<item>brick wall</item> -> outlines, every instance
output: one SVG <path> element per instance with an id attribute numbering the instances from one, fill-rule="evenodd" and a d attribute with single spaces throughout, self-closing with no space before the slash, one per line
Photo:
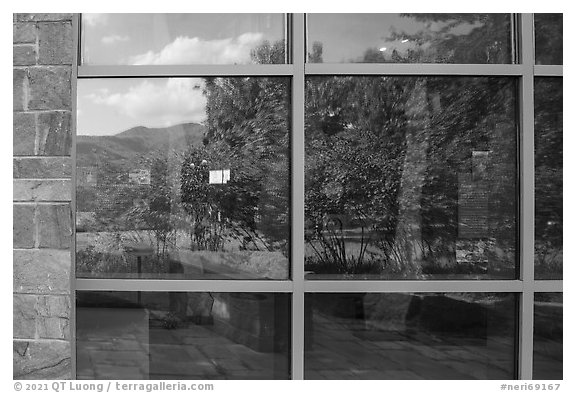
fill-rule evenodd
<path id="1" fill-rule="evenodd" d="M 67 379 L 71 377 L 70 284 L 72 226 L 71 202 L 72 188 L 71 173 L 72 124 L 71 120 L 72 98 L 71 80 L 74 55 L 72 28 L 72 14 L 14 14 L 13 25 L 13 217 L 13 374 L 15 379 Z"/>

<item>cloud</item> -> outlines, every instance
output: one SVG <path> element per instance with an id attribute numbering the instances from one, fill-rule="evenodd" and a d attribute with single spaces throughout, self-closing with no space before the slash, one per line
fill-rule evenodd
<path id="1" fill-rule="evenodd" d="M 143 54 L 134 56 L 129 60 L 129 64 L 139 65 L 186 64 L 226 64 L 249 63 L 251 50 L 263 40 L 263 33 L 249 33 L 248 32 L 241 35 L 235 38 L 228 38 L 216 40 L 206 40 L 196 37 L 191 38 L 182 36 L 177 37 L 174 41 L 165 46 L 161 51 L 157 52 L 149 51 Z"/>
<path id="2" fill-rule="evenodd" d="M 107 14 L 99 13 L 88 13 L 84 14 L 83 12 L 82 17 L 82 22 L 87 24 L 88 25 L 93 27 L 94 26 L 107 24 L 108 16 Z"/>
<path id="3" fill-rule="evenodd" d="M 141 125 L 152 126 L 168 126 L 188 122 L 202 122 L 206 116 L 205 110 L 206 100 L 202 93 L 202 82 L 197 79 L 172 78 L 163 83 L 156 83 L 146 80 L 137 85 L 130 87 L 126 92 L 112 93 L 107 89 L 101 89 L 94 93 L 85 96 L 95 103 L 112 107 L 122 115 L 138 120 Z"/>
<path id="4" fill-rule="evenodd" d="M 111 35 L 109 36 L 105 36 L 101 38 L 101 42 L 106 45 L 111 45 L 120 42 L 125 42 L 130 41 L 130 37 L 126 36 L 115 35 Z"/>

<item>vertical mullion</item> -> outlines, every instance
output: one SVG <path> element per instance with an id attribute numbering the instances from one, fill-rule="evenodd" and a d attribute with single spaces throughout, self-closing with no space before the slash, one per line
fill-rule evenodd
<path id="1" fill-rule="evenodd" d="M 72 167 L 71 214 L 72 241 L 71 246 L 70 287 L 70 321 L 69 326 L 70 330 L 71 370 L 72 379 L 76 379 L 76 368 L 77 370 L 76 355 L 76 132 L 77 116 L 76 112 L 77 106 L 77 94 L 78 70 L 80 47 L 80 14 L 73 14 L 72 23 L 73 45 L 74 54 L 72 62 L 71 79 L 71 135 L 72 139 L 71 152 Z"/>
<path id="2" fill-rule="evenodd" d="M 294 72 L 292 84 L 292 221 L 291 244 L 293 292 L 292 299 L 292 379 L 300 380 L 304 378 L 304 173 L 304 92 L 305 86 L 304 73 L 305 51 L 305 31 L 304 14 L 294 14 L 292 18 L 292 59 Z"/>
<path id="3" fill-rule="evenodd" d="M 521 123 L 521 179 L 520 190 L 521 194 L 520 259 L 520 278 L 524 283 L 524 290 L 521 297 L 519 332 L 519 379 L 532 379 L 533 351 L 534 291 L 534 238 L 535 194 L 534 173 L 535 169 L 534 154 L 534 41 L 533 14 L 522 14 L 520 26 L 521 30 L 520 36 L 522 73 L 520 105 Z"/>

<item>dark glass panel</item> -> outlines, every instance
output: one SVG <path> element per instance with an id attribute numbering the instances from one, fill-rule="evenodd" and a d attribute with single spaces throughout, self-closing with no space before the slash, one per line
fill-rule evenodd
<path id="1" fill-rule="evenodd" d="M 178 13 L 166 14 L 142 14 L 82 14 L 82 25 L 81 60 L 83 65 L 154 65 L 211 64 L 285 63 L 285 47 L 286 43 L 285 30 L 285 17 L 281 14 L 185 14 Z"/>
<path id="2" fill-rule="evenodd" d="M 512 62 L 512 51 L 511 14 L 309 14 L 307 18 L 308 44 L 308 61 L 314 63 L 450 63 L 475 64 L 499 64 Z"/>
<path id="3" fill-rule="evenodd" d="M 290 295 L 266 293 L 152 292 L 77 292 L 76 330 L 77 379 L 155 379 L 290 379 Z"/>
<path id="4" fill-rule="evenodd" d="M 563 293 L 536 293 L 534 300 L 534 342 L 533 379 L 552 380 L 559 380 L 563 379 Z"/>
<path id="5" fill-rule="evenodd" d="M 238 279 L 289 279 L 290 194 L 289 80 L 285 78 L 160 78 L 156 79 L 95 79 L 78 81 L 78 98 L 76 256 L 76 277 L 105 278 Z"/>
<path id="6" fill-rule="evenodd" d="M 387 294 L 367 293 L 317 293 L 306 295 L 307 314 L 305 320 L 305 379 L 515 379 L 515 344 L 517 300 L 514 294 L 453 293 L 449 294 L 431 293 L 410 294 L 406 293 Z"/>
<path id="7" fill-rule="evenodd" d="M 563 14 L 555 14 L 549 13 L 547 14 L 534 14 L 535 36 L 535 50 L 536 64 L 543 65 L 563 65 Z"/>
<path id="8" fill-rule="evenodd" d="M 540 279 L 562 279 L 563 267 L 563 99 L 562 78 L 543 78 L 535 78 L 535 278 Z"/>
<path id="9" fill-rule="evenodd" d="M 306 84 L 306 188 L 305 193 L 306 243 L 305 266 L 308 279 L 336 278 L 401 279 L 513 279 L 516 275 L 517 247 L 517 141 L 516 80 L 511 78 L 484 77 L 310 77 Z"/>

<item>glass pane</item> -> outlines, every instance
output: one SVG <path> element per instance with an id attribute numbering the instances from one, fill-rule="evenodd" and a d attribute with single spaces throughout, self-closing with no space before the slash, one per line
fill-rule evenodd
<path id="1" fill-rule="evenodd" d="M 261 63 L 285 63 L 285 18 L 283 14 L 82 14 L 81 63 L 87 65 L 166 65 L 189 64 L 238 64 Z"/>
<path id="2" fill-rule="evenodd" d="M 308 279 L 341 279 L 354 278 L 377 279 L 514 279 L 516 266 L 517 158 L 516 80 L 511 78 L 469 77 L 311 77 L 306 82 L 306 187 L 305 194 L 306 242 L 305 267 Z"/>
<path id="3" fill-rule="evenodd" d="M 386 294 L 370 293 L 317 293 L 306 295 L 305 301 L 308 312 L 305 317 L 305 379 L 515 379 L 515 345 L 517 301 L 515 294 L 452 293 L 448 294 L 432 293 L 411 294 L 407 293 Z"/>
<path id="4" fill-rule="evenodd" d="M 562 279 L 563 265 L 563 101 L 562 78 L 535 78 L 535 85 L 535 275 L 537 279 Z"/>
<path id="5" fill-rule="evenodd" d="M 563 293 L 535 293 L 534 316 L 534 340 L 533 379 L 539 379 L 546 380 L 550 379 L 559 380 L 563 379 Z"/>
<path id="6" fill-rule="evenodd" d="M 159 292 L 77 292 L 76 337 L 77 359 L 77 379 L 161 379 L 290 379 L 290 294 L 257 293 Z"/>
<path id="7" fill-rule="evenodd" d="M 512 62 L 512 44 L 511 14 L 308 14 L 307 19 L 308 43 L 308 61 L 314 63 L 451 63 L 476 64 L 499 64 Z"/>
<path id="8" fill-rule="evenodd" d="M 536 64 L 545 65 L 563 65 L 563 14 L 534 14 L 535 36 Z"/>
<path id="9" fill-rule="evenodd" d="M 289 279 L 290 196 L 289 145 L 289 78 L 205 78 L 160 79 L 82 79 L 78 84 L 76 273 L 78 277 L 104 278 L 237 279 Z"/>

